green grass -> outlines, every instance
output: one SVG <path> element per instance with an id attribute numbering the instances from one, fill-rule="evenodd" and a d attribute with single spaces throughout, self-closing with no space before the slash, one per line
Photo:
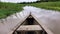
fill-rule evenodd
<path id="1" fill-rule="evenodd" d="M 34 6 L 40 8 L 47 9 L 60 11 L 60 1 L 55 1 L 57 2 L 43 2 L 35 3 L 25 4 L 21 4 L 9 3 L 4 3 L 0 2 L 0 19 L 3 18 L 4 18 L 12 14 L 20 11 L 23 10 L 22 7 L 27 5 L 32 6 Z"/>
<path id="2" fill-rule="evenodd" d="M 47 9 L 60 11 L 60 1 L 55 1 L 57 2 L 43 2 L 39 3 L 27 4 L 33 6 L 40 8 Z"/>
<path id="3" fill-rule="evenodd" d="M 0 19 L 3 18 L 4 18 L 14 13 L 21 11 L 23 6 L 25 5 L 23 4 L 24 5 L 20 4 L 8 3 L 4 3 L 0 2 Z"/>

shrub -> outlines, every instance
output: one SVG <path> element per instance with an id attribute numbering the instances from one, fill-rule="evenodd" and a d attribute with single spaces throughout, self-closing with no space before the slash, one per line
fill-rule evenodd
<path id="1" fill-rule="evenodd" d="M 60 1 L 60 0 L 47 0 L 50 1 Z"/>

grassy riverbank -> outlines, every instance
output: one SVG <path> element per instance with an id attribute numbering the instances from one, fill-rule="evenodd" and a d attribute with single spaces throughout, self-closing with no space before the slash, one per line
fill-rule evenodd
<path id="1" fill-rule="evenodd" d="M 27 5 L 31 6 L 35 6 L 35 7 L 47 9 L 56 10 L 60 11 L 60 1 L 55 1 L 57 2 L 43 2 L 35 3 L 25 4 L 21 4 L 9 3 L 4 3 L 0 2 L 0 19 L 3 18 L 4 18 L 12 14 L 20 11 L 23 10 L 22 7 Z"/>
<path id="2" fill-rule="evenodd" d="M 0 18 L 4 18 L 12 14 L 20 11 L 24 9 L 21 8 L 25 5 L 24 4 L 20 4 L 8 3 L 4 3 L 0 2 Z"/>
<path id="3" fill-rule="evenodd" d="M 40 8 L 48 9 L 60 11 L 60 1 L 55 1 L 57 2 L 45 2 L 37 3 L 33 4 L 35 3 L 31 4 L 30 5 Z"/>

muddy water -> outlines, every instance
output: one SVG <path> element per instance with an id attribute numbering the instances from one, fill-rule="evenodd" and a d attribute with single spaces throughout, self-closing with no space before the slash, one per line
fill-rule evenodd
<path id="1" fill-rule="evenodd" d="M 52 32 L 55 34 L 60 34 L 60 12 L 56 11 L 48 10 L 43 9 L 34 7 L 32 6 L 27 6 L 23 7 L 24 10 L 23 11 L 10 16 L 5 19 L 0 20 L 0 34 L 12 34 L 15 29 L 28 17 L 31 12 L 31 14 L 36 20 L 36 17 L 39 22 L 39 24 L 43 25 L 42 24 L 46 26 L 44 27 L 46 27 Z"/>
<path id="2" fill-rule="evenodd" d="M 52 31 L 50 32 L 53 32 L 55 34 L 60 34 L 60 12 L 51 10 L 47 10 L 39 8 L 38 8 L 31 6 L 25 6 L 24 9 L 27 10 L 31 11 L 31 14 L 37 18 L 39 22 L 40 20 L 42 24 L 46 26 L 44 27 L 46 27 Z"/>

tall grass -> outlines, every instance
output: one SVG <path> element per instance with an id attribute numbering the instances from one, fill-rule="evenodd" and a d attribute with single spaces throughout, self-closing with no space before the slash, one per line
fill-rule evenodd
<path id="1" fill-rule="evenodd" d="M 35 3 L 29 4 L 27 5 L 35 6 L 35 7 L 47 9 L 56 10 L 60 11 L 60 1 L 55 1 L 57 2 L 47 2 Z"/>
<path id="2" fill-rule="evenodd" d="M 28 4 L 27 2 L 27 4 L 23 4 L 11 3 L 4 3 L 0 2 L 0 18 L 4 18 L 12 14 L 20 11 L 23 10 L 22 7 L 27 5 L 32 6 L 34 6 L 40 8 L 48 9 L 52 10 L 56 10 L 60 11 L 60 1 L 55 1 L 57 2 L 44 2 L 32 3 Z"/>
<path id="3" fill-rule="evenodd" d="M 0 18 L 4 18 L 14 13 L 21 11 L 23 6 L 25 5 L 23 4 L 24 5 L 20 4 L 10 3 L 4 3 L 0 2 Z"/>

